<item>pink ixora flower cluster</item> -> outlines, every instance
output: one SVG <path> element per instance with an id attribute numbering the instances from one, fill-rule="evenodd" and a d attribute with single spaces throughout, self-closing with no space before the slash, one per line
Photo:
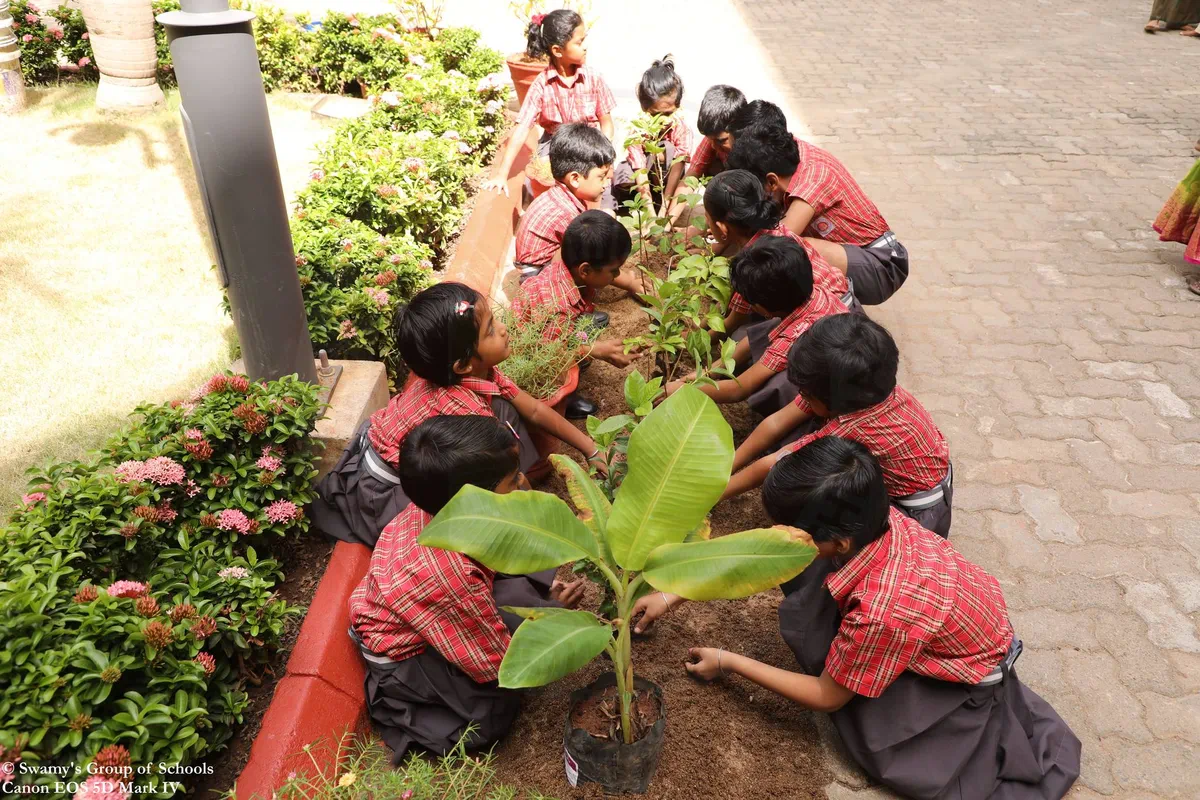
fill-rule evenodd
<path id="1" fill-rule="evenodd" d="M 47 495 L 43 492 L 31 492 L 33 493 L 26 494 L 22 496 L 22 503 L 27 506 L 35 504 L 47 500 Z"/>
<path id="2" fill-rule="evenodd" d="M 288 523 L 298 520 L 302 515 L 301 509 L 293 502 L 286 500 L 277 500 L 266 507 L 265 514 L 270 521 L 275 524 Z"/>
<path id="3" fill-rule="evenodd" d="M 382 197 L 393 197 L 398 195 L 399 191 L 396 186 L 388 184 L 384 184 L 376 187 L 376 193 Z"/>
<path id="4" fill-rule="evenodd" d="M 338 339 L 350 339 L 356 337 L 358 333 L 357 329 L 350 320 L 343 320 L 340 325 Z"/>
<path id="5" fill-rule="evenodd" d="M 367 287 L 364 291 L 367 296 L 380 308 L 386 307 L 390 301 L 390 295 L 386 289 Z"/>
<path id="6" fill-rule="evenodd" d="M 278 457 L 265 452 L 256 462 L 256 466 L 260 469 L 271 472 L 278 470 L 282 466 L 282 462 Z"/>
<path id="7" fill-rule="evenodd" d="M 415 157 L 409 157 L 404 160 L 403 164 L 404 168 L 413 173 L 417 173 L 425 168 L 425 163 L 422 159 Z"/>
<path id="8" fill-rule="evenodd" d="M 476 89 L 477 93 L 486 93 L 498 90 L 502 88 L 506 85 L 507 81 L 506 77 L 501 73 L 494 73 L 483 77 L 477 84 Z"/>
<path id="9" fill-rule="evenodd" d="M 123 462 L 116 468 L 115 472 L 120 482 L 127 483 L 135 481 L 148 482 L 161 486 L 166 486 L 183 484 L 186 478 L 186 474 L 182 465 L 170 458 L 161 456 L 144 461 L 131 460 Z"/>
<path id="10" fill-rule="evenodd" d="M 390 107 L 394 107 L 399 105 L 401 101 L 399 93 L 395 91 L 384 91 L 379 97 L 379 102 Z"/>
<path id="11" fill-rule="evenodd" d="M 226 580 L 241 580 L 250 576 L 249 572 L 246 568 L 238 566 L 231 566 L 220 570 L 218 574 L 221 579 Z"/>
<path id="12" fill-rule="evenodd" d="M 320 169 L 314 169 L 310 174 L 310 179 L 314 181 L 319 181 L 323 180 L 325 176 L 325 172 Z"/>
<path id="13" fill-rule="evenodd" d="M 135 581 L 119 580 L 107 587 L 106 592 L 110 597 L 121 598 L 136 598 L 144 596 L 148 591 L 147 584 Z"/>
<path id="14" fill-rule="evenodd" d="M 236 531 L 243 535 L 251 534 L 251 520 L 247 517 L 245 513 L 237 509 L 224 509 L 217 514 L 217 527 L 222 530 L 231 531 Z"/>
<path id="15" fill-rule="evenodd" d="M 81 784 L 73 796 L 73 800 L 128 800 L 132 794 L 125 788 L 131 784 L 121 782 L 115 777 L 97 774 L 91 776 Z"/>

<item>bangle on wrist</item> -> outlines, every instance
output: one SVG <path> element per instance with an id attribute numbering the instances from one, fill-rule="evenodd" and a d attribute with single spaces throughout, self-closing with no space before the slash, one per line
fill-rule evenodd
<path id="1" fill-rule="evenodd" d="M 595 458 L 600 454 L 600 450 L 598 446 L 591 454 L 587 456 L 586 460 L 591 460 Z"/>

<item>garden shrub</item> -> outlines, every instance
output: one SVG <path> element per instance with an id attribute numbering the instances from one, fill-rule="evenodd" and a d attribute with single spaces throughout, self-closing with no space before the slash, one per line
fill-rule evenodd
<path id="1" fill-rule="evenodd" d="M 382 90 L 392 76 L 401 74 L 413 68 L 409 61 L 409 52 L 419 56 L 418 37 L 401 33 L 401 20 L 394 15 L 365 16 L 347 15 L 331 11 L 324 16 L 321 28 L 314 33 L 313 64 L 322 90 L 331 93 L 351 93 L 364 97 Z"/>
<path id="2" fill-rule="evenodd" d="M 17 38 L 20 50 L 20 65 L 23 78 L 26 82 L 35 85 L 53 82 L 58 75 L 57 56 L 59 41 L 45 24 L 41 16 L 41 9 L 36 5 L 25 0 L 11 0 L 10 11 L 13 18 L 13 33 Z"/>
<path id="3" fill-rule="evenodd" d="M 385 362 L 394 377 L 399 365 L 391 329 L 396 307 L 433 282 L 432 250 L 407 235 L 381 236 L 362 222 L 317 207 L 298 211 L 291 223 L 298 270 L 314 349 L 325 349 L 332 358 L 374 358 Z"/>
<path id="4" fill-rule="evenodd" d="M 46 13 L 56 20 L 63 34 L 59 42 L 61 55 L 68 62 L 78 67 L 77 76 L 88 81 L 98 81 L 99 74 L 85 21 L 81 11 L 63 5 L 51 10 Z"/>
<path id="5" fill-rule="evenodd" d="M 283 573 L 269 555 L 274 543 L 309 529 L 301 508 L 313 498 L 314 457 L 307 438 L 321 412 L 316 387 L 290 377 L 266 384 L 225 373 L 214 377 L 186 401 L 137 408 L 133 422 L 89 460 L 57 464 L 32 474 L 31 491 L 0 533 L 0 639 L 6 644 L 0 663 L 0 748 L 7 758 L 35 766 L 104 767 L 107 776 L 135 781 L 138 795 L 168 797 L 176 791 L 170 780 L 150 767 L 160 763 L 185 765 L 223 747 L 248 704 L 243 686 L 279 644 L 287 618 L 299 612 L 274 596 Z M 17 780 L 53 785 L 55 775 L 21 773 Z"/>

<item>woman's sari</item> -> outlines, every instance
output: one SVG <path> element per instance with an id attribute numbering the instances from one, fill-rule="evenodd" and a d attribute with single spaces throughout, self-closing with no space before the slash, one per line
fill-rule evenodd
<path id="1" fill-rule="evenodd" d="M 1161 241 L 1172 241 L 1186 244 L 1185 259 L 1191 264 L 1200 264 L 1200 202 L 1200 160 L 1198 160 L 1184 179 L 1177 187 L 1162 209 L 1154 224 L 1154 229 L 1160 234 Z"/>

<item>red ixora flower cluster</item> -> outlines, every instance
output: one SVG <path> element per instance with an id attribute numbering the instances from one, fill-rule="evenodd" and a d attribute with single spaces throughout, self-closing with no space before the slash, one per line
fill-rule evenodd
<path id="1" fill-rule="evenodd" d="M 157 616 L 160 610 L 158 602 L 152 596 L 146 595 L 137 599 L 135 603 L 135 609 L 139 615 L 149 618 Z"/>
<path id="2" fill-rule="evenodd" d="M 215 619 L 210 616 L 203 616 L 196 619 L 191 628 L 191 633 L 195 639 L 202 641 L 217 632 L 217 624 Z"/>
<path id="3" fill-rule="evenodd" d="M 197 614 L 196 608 L 193 605 L 186 603 L 174 606 L 169 610 L 168 615 L 173 623 L 178 623 L 186 619 L 194 618 Z"/>
<path id="4" fill-rule="evenodd" d="M 169 645 L 173 639 L 174 634 L 171 627 L 159 621 L 152 621 L 146 625 L 143 631 L 146 641 L 150 646 L 156 649 L 163 649 Z"/>
<path id="5" fill-rule="evenodd" d="M 216 671 L 216 664 L 214 656 L 206 652 L 199 652 L 192 660 L 201 665 L 206 676 L 211 676 Z"/>
<path id="6" fill-rule="evenodd" d="M 78 590 L 74 595 L 72 599 L 75 604 L 84 604 L 92 602 L 98 598 L 99 593 L 95 586 L 89 585 L 85 585 Z"/>
<path id="7" fill-rule="evenodd" d="M 163 501 L 156 506 L 146 505 L 136 507 L 133 511 L 134 515 L 152 523 L 173 522 L 179 514 L 173 509 L 168 501 Z"/>
<path id="8" fill-rule="evenodd" d="M 235 408 L 232 413 L 237 418 L 241 420 L 243 428 L 252 435 L 256 435 L 262 433 L 266 428 L 267 424 L 267 420 L 266 416 L 258 412 L 252 403 L 242 403 Z"/>

